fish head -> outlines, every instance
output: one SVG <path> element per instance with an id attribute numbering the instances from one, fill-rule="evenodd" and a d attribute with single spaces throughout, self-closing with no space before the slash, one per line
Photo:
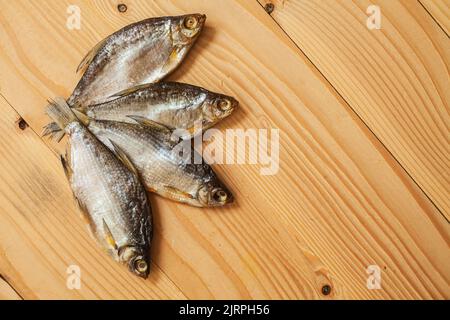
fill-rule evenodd
<path id="1" fill-rule="evenodd" d="M 194 42 L 200 33 L 203 28 L 206 19 L 206 15 L 200 14 L 187 14 L 189 15 L 178 16 L 173 18 L 171 25 L 171 31 L 173 43 L 174 47 L 190 47 Z"/>
<path id="2" fill-rule="evenodd" d="M 147 249 L 142 246 L 125 246 L 119 249 L 119 258 L 121 262 L 127 265 L 129 270 L 133 273 L 145 279 L 147 278 L 150 270 L 150 260 L 148 254 Z"/>
<path id="3" fill-rule="evenodd" d="M 197 195 L 197 199 L 202 206 L 207 207 L 212 207 L 223 206 L 229 203 L 233 203 L 233 197 L 231 192 L 225 187 L 217 181 L 211 181 L 204 184 L 199 188 Z"/>
<path id="4" fill-rule="evenodd" d="M 228 116 L 238 107 L 239 103 L 237 100 L 232 97 L 224 95 L 212 93 L 208 93 L 206 98 L 202 105 L 203 124 L 209 127 L 215 124 L 221 120 Z"/>

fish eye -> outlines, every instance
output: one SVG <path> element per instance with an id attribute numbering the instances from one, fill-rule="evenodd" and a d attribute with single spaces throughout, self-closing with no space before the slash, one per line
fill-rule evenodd
<path id="1" fill-rule="evenodd" d="M 226 99 L 219 99 L 217 102 L 217 104 L 218 108 L 222 111 L 226 111 L 230 109 L 231 107 L 231 102 Z"/>
<path id="2" fill-rule="evenodd" d="M 219 202 L 222 203 L 226 201 L 228 196 L 227 196 L 226 192 L 222 190 L 217 190 L 213 195 L 213 199 L 215 202 Z"/>
<path id="3" fill-rule="evenodd" d="M 194 29 L 198 25 L 198 21 L 196 17 L 192 16 L 190 16 L 185 18 L 183 23 L 185 28 L 189 29 L 190 30 Z"/>
<path id="4" fill-rule="evenodd" d="M 146 261 L 142 259 L 139 259 L 135 261 L 134 266 L 136 270 L 140 273 L 145 273 L 147 270 L 148 266 Z"/>

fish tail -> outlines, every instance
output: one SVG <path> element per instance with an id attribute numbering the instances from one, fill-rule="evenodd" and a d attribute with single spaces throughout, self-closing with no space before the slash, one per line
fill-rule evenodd
<path id="1" fill-rule="evenodd" d="M 74 110 L 76 110 L 82 113 L 86 114 L 87 110 L 87 107 L 85 106 L 80 105 L 76 104 L 71 107 Z"/>
<path id="2" fill-rule="evenodd" d="M 51 124 L 51 127 L 49 131 L 55 131 L 56 127 L 63 131 L 69 123 L 73 122 L 78 120 L 74 113 L 72 111 L 67 103 L 63 98 L 58 97 L 53 100 L 49 100 L 49 105 L 47 106 L 46 113 L 54 122 L 56 124 Z"/>
<path id="3" fill-rule="evenodd" d="M 89 118 L 85 114 L 81 112 L 76 109 L 72 109 L 63 98 L 58 97 L 53 100 L 49 100 L 49 105 L 47 106 L 46 113 L 53 121 L 45 126 L 41 136 L 49 136 L 59 142 L 63 138 L 65 134 L 64 128 L 71 122 L 78 121 L 85 125 L 89 125 Z"/>

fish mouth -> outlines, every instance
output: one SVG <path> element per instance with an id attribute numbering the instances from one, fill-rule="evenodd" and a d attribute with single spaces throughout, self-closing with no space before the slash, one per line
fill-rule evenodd
<path id="1" fill-rule="evenodd" d="M 129 271 L 136 275 L 145 279 L 148 277 L 150 270 L 150 264 L 149 260 L 148 255 L 144 254 L 144 252 L 141 248 L 134 246 L 125 246 L 120 248 L 118 253 L 120 261 L 124 263 L 128 267 Z"/>
<path id="2" fill-rule="evenodd" d="M 230 97 L 231 105 L 230 112 L 231 110 L 231 112 L 239 107 L 239 101 L 236 99 L 232 97 Z"/>
<path id="3" fill-rule="evenodd" d="M 213 206 L 214 207 L 219 206 L 223 206 L 231 203 L 235 200 L 234 199 L 233 195 L 227 190 L 223 188 L 218 188 L 211 191 L 211 199 L 209 202 L 209 206 Z"/>
<path id="4" fill-rule="evenodd" d="M 198 16 L 199 22 L 201 26 L 202 27 L 203 27 L 207 17 L 205 14 L 197 14 Z"/>
<path id="5" fill-rule="evenodd" d="M 150 271 L 150 265 L 143 256 L 137 256 L 129 260 L 128 264 L 129 270 L 135 274 L 136 275 L 142 278 L 147 279 L 148 276 Z"/>
<path id="6" fill-rule="evenodd" d="M 204 27 L 206 19 L 206 15 L 205 14 L 201 14 L 197 13 L 192 15 L 193 16 L 197 19 L 197 26 L 193 36 L 192 37 L 193 40 L 196 40 L 199 36 Z"/>
<path id="7" fill-rule="evenodd" d="M 186 16 L 193 16 L 197 19 L 198 27 L 200 30 L 204 25 L 206 20 L 206 16 L 205 14 L 195 13 L 194 14 L 188 15 Z"/>
<path id="8" fill-rule="evenodd" d="M 223 112 L 221 116 L 218 120 L 220 120 L 229 116 L 233 113 L 236 109 L 238 105 L 238 103 L 234 104 L 233 102 L 231 106 L 228 110 L 227 110 Z"/>

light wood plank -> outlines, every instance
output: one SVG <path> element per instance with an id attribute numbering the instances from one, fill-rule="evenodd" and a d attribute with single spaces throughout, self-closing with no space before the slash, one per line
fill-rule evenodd
<path id="1" fill-rule="evenodd" d="M 80 218 L 72 200 L 71 191 L 58 165 L 58 158 L 30 128 L 21 131 L 17 125 L 18 114 L 0 97 L 0 111 L 2 115 L 0 119 L 0 168 L 0 274 L 7 276 L 10 284 L 26 299 L 75 299 L 118 298 L 127 299 L 145 298 L 149 299 L 160 298 L 183 298 L 183 294 L 155 265 L 149 281 L 143 282 L 138 278 L 130 275 L 126 268 L 117 265 L 95 246 Z M 66 271 L 71 264 L 80 267 L 81 288 L 70 290 L 66 285 L 68 275 Z"/>
<path id="2" fill-rule="evenodd" d="M 433 17 L 436 21 L 446 33 L 448 36 L 450 33 L 450 0 L 419 0 L 419 1 Z"/>
<path id="3" fill-rule="evenodd" d="M 22 300 L 22 299 L 15 291 L 4 279 L 0 277 L 0 300 Z"/>
<path id="4" fill-rule="evenodd" d="M 208 26 L 187 60 L 170 79 L 185 81 L 236 96 L 241 101 L 241 109 L 217 128 L 277 128 L 281 130 L 280 170 L 277 175 L 262 177 L 255 165 L 220 165 L 216 169 L 236 195 L 237 201 L 232 207 L 217 209 L 199 209 L 176 204 L 159 197 L 151 197 L 156 219 L 154 262 L 188 298 L 326 298 L 320 293 L 324 283 L 332 286 L 331 298 L 449 298 L 450 255 L 448 251 L 449 229 L 442 216 L 380 144 L 286 36 L 277 27 L 255 1 L 195 1 L 129 1 L 126 14 L 119 14 L 116 9 L 117 2 L 83 1 L 17 1 L 5 4 L 0 15 L 0 71 L 0 91 L 36 131 L 48 121 L 43 114 L 46 98 L 58 95 L 68 96 L 79 78 L 72 71 L 89 48 L 103 37 L 124 25 L 151 16 L 170 15 L 196 11 L 206 13 Z M 80 5 L 83 20 L 81 31 L 70 31 L 64 28 L 68 3 Z M 366 268 L 374 263 L 382 269 L 382 290 L 368 290 Z M 85 247 L 95 251 L 93 242 L 86 241 Z M 58 247 L 57 254 L 67 254 L 67 248 Z M 56 159 L 48 165 L 58 171 Z M 68 207 L 69 196 L 61 195 Z M 59 217 L 58 212 L 49 213 L 50 217 Z M 144 282 L 143 286 L 152 288 L 153 284 Z M 97 274 L 88 280 L 96 282 Z M 109 296 L 106 289 L 100 296 Z"/>
<path id="5" fill-rule="evenodd" d="M 366 9 L 373 1 L 360 0 L 356 1 L 277 1 L 272 16 L 283 29 L 330 82 L 389 150 L 448 219 L 450 218 L 450 182 L 449 178 L 450 148 L 449 142 L 450 124 L 449 104 L 450 100 L 450 83 L 448 69 L 450 54 L 450 41 L 417 1 L 376 1 L 381 10 L 381 30 L 369 30 L 366 25 L 367 16 Z M 266 0 L 260 0 L 263 5 Z"/>

